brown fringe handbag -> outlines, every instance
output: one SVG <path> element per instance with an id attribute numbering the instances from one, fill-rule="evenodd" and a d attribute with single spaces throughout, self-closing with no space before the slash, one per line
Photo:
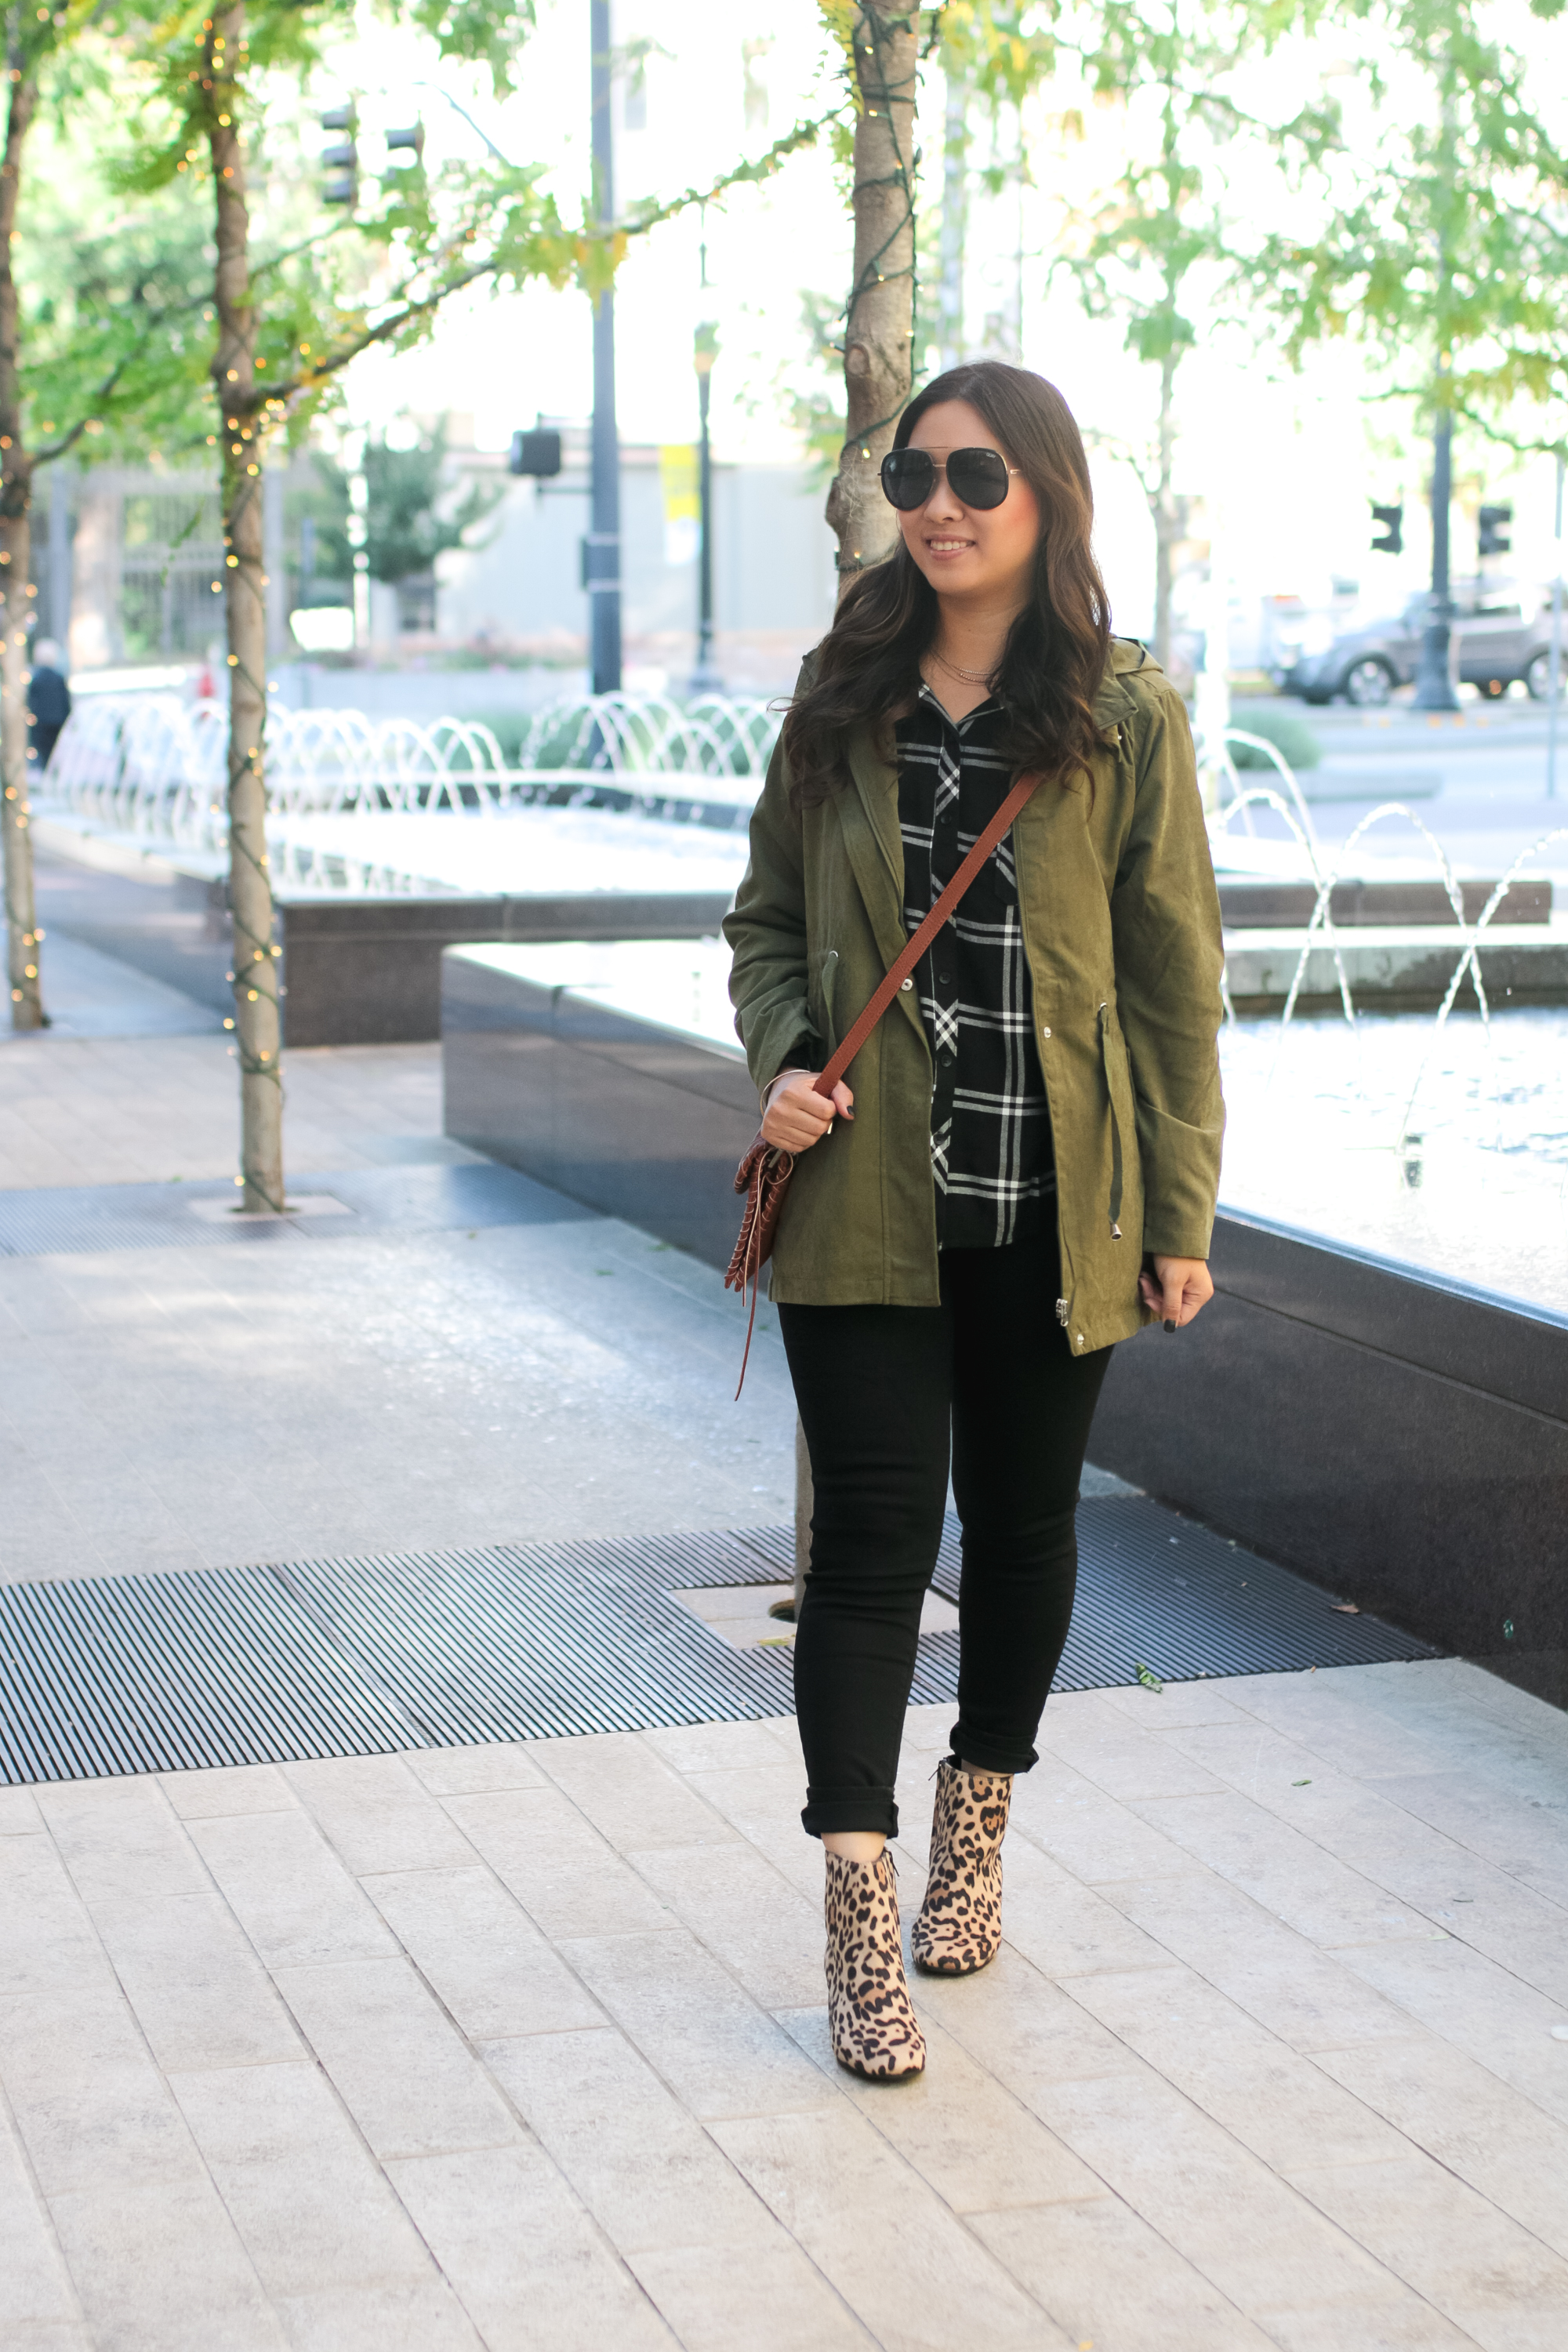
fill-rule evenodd
<path id="1" fill-rule="evenodd" d="M 814 1091 L 828 1098 L 890 1003 L 952 914 L 1040 782 L 1039 773 L 1021 777 L 996 811 L 814 1083 Z M 737 1399 L 743 1384 L 754 1324 L 758 1276 L 770 1255 L 795 1165 L 794 1154 L 766 1142 L 760 1129 L 736 1171 L 734 1190 L 746 1197 L 741 1229 L 725 1279 L 726 1288 L 751 1293 L 750 1312 Z"/>

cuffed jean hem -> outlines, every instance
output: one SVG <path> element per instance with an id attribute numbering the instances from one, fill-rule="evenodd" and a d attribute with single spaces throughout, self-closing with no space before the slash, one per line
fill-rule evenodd
<path id="1" fill-rule="evenodd" d="M 951 1761 L 973 1766 L 984 1771 L 1010 1775 L 1027 1773 L 1038 1760 L 1038 1750 L 1024 1742 L 1010 1743 L 981 1735 L 971 1739 L 965 1737 L 961 1717 L 951 1733 Z"/>
<path id="2" fill-rule="evenodd" d="M 865 1832 L 893 1837 L 898 1834 L 899 1816 L 895 1794 L 891 1789 L 869 1787 L 856 1790 L 818 1792 L 808 1790 L 808 1801 L 800 1816 L 807 1834 L 820 1838 L 826 1833 Z"/>

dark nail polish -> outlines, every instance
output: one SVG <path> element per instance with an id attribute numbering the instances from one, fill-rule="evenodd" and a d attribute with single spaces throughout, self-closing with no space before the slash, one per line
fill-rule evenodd
<path id="1" fill-rule="evenodd" d="M 1173 1333 L 1178 1327 L 1173 1319 L 1165 1319 L 1163 1327 L 1167 1333 Z"/>

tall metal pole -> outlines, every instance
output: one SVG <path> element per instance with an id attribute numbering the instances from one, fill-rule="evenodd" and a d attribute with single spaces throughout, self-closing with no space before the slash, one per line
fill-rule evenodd
<path id="1" fill-rule="evenodd" d="M 1556 463 L 1554 527 L 1555 552 L 1550 660 L 1550 693 L 1548 722 L 1547 798 L 1555 798 L 1559 718 L 1562 698 L 1563 605 L 1563 539 L 1565 460 L 1560 452 Z"/>
<path id="2" fill-rule="evenodd" d="M 592 437 L 591 526 L 584 543 L 584 578 L 589 599 L 592 689 L 596 695 L 619 691 L 622 679 L 619 466 L 616 413 L 613 295 L 607 290 L 599 296 L 594 314 L 594 406 Z M 609 0 L 591 0 L 592 151 L 595 216 L 605 224 L 614 218 L 611 23 Z"/>
<path id="3" fill-rule="evenodd" d="M 1445 402 L 1439 405 L 1435 433 L 1431 498 L 1432 529 L 1432 570 L 1429 615 L 1423 635 L 1414 700 L 1415 709 L 1434 711 L 1457 710 L 1460 706 L 1448 673 L 1451 620 L 1449 523 L 1450 520 L 1452 413 Z M 1447 372 L 1446 359 L 1439 372 L 1439 395 Z"/>
<path id="4" fill-rule="evenodd" d="M 716 328 L 706 322 L 696 329 L 694 363 L 698 378 L 700 434 L 699 451 L 700 541 L 699 546 L 699 618 L 697 660 L 690 685 L 695 693 L 712 693 L 721 690 L 721 682 L 713 667 L 712 518 L 712 485 L 710 420 L 711 371 L 717 355 Z"/>

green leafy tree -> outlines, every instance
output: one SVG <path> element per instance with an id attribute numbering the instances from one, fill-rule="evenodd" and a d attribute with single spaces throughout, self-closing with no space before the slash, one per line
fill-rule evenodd
<path id="1" fill-rule="evenodd" d="M 948 0 L 939 18 L 940 55 L 947 87 L 942 143 L 942 187 L 939 236 L 940 271 L 935 325 L 940 365 L 952 366 L 964 355 L 964 274 L 972 184 L 978 184 L 993 195 L 1000 195 L 1009 177 L 1027 180 L 1029 166 L 1025 130 L 1025 104 L 1052 78 L 1058 57 L 1058 26 L 1062 11 L 1056 0 Z M 1016 124 L 1016 156 L 1010 171 L 1000 158 L 1004 118 L 1010 114 Z M 992 158 L 982 164 L 976 159 L 974 138 L 978 121 L 989 117 Z"/>
<path id="2" fill-rule="evenodd" d="M 140 47 L 134 155 L 121 177 L 127 188 L 153 194 L 183 178 L 210 191 L 217 257 L 212 293 L 216 346 L 210 362 L 224 523 L 230 707 L 227 795 L 235 954 L 235 1027 L 241 1083 L 242 1207 L 272 1212 L 283 1207 L 281 1025 L 265 819 L 266 677 L 260 468 L 268 438 L 309 418 L 358 353 L 375 344 L 403 349 L 428 333 L 443 301 L 477 282 L 515 287 L 531 278 L 597 291 L 609 285 L 630 236 L 714 189 L 686 192 L 668 205 L 645 205 L 625 224 L 567 226 L 542 185 L 540 167 L 513 167 L 492 153 L 482 165 L 401 172 L 338 241 L 324 233 L 273 257 L 264 275 L 252 253 L 248 177 L 269 100 L 285 77 L 308 74 L 330 37 L 353 29 L 354 0 L 240 0 L 210 15 L 184 5 L 161 16 Z M 403 0 L 402 17 L 428 38 L 439 56 L 486 67 L 498 96 L 510 91 L 532 8 L 506 0 Z M 765 177 L 821 127 L 806 122 L 717 184 Z M 373 278 L 364 262 L 367 249 L 382 261 Z"/>
<path id="3" fill-rule="evenodd" d="M 1568 440 L 1568 152 L 1552 129 L 1542 63 L 1497 37 L 1473 0 L 1341 0 L 1335 29 L 1361 48 L 1353 96 L 1335 107 L 1335 133 L 1318 156 L 1312 222 L 1270 236 L 1258 253 L 1255 290 L 1282 327 L 1291 358 L 1350 335 L 1380 363 L 1374 397 L 1413 400 L 1439 427 L 1453 419 L 1520 453 L 1561 452 Z M 1563 0 L 1531 0 L 1531 14 L 1543 21 L 1562 16 Z"/>
<path id="4" fill-rule="evenodd" d="M 1378 364 L 1373 397 L 1409 402 L 1432 428 L 1432 596 L 1415 696 L 1420 707 L 1450 708 L 1449 520 L 1455 424 L 1518 453 L 1568 451 L 1568 158 L 1546 111 L 1558 94 L 1541 61 L 1500 40 L 1474 0 L 1340 0 L 1334 26 L 1361 54 L 1352 84 L 1315 164 L 1316 219 L 1266 240 L 1254 278 L 1260 301 L 1282 324 L 1291 357 L 1347 335 L 1360 341 Z M 1563 0 L 1531 0 L 1531 14 L 1542 21 L 1561 16 Z"/>
<path id="5" fill-rule="evenodd" d="M 1254 288 L 1283 324 L 1291 358 L 1350 334 L 1365 343 L 1384 366 L 1379 395 L 1436 402 L 1485 434 L 1527 452 L 1559 448 L 1568 393 L 1568 153 L 1550 127 L 1541 64 L 1494 36 L 1474 0 L 1342 0 L 1331 19 L 1337 32 L 1363 47 L 1352 75 L 1358 99 L 1335 101 L 1314 161 L 1317 199 L 1308 234 L 1296 226 L 1268 237 L 1258 250 Z M 1530 14 L 1542 21 L 1562 16 L 1563 0 L 1530 0 Z"/>
<path id="6" fill-rule="evenodd" d="M 443 512 L 447 431 L 444 421 L 420 433 L 413 447 L 392 446 L 384 433 L 366 440 L 363 461 L 367 495 L 365 550 L 371 577 L 391 585 L 430 572 L 439 554 L 471 543 L 468 535 L 490 515 L 505 495 L 500 486 L 473 484 L 454 507 Z M 318 532 L 320 569 L 329 578 L 353 580 L 354 550 L 350 540 L 348 476 L 336 461 L 320 456 L 316 461 L 330 499 L 332 521 Z"/>
<path id="7" fill-rule="evenodd" d="M 1249 308 L 1256 232 L 1231 193 L 1238 152 L 1246 152 L 1253 167 L 1320 157 L 1333 133 L 1332 111 L 1311 100 L 1282 121 L 1261 118 L 1240 101 L 1243 73 L 1284 34 L 1310 21 L 1311 9 L 1279 5 L 1276 0 L 1161 0 L 1147 8 L 1121 0 L 1098 0 L 1093 12 L 1072 26 L 1071 39 L 1094 97 L 1125 108 L 1129 142 L 1114 180 L 1072 208 L 1053 271 L 1071 278 L 1088 316 L 1121 324 L 1128 351 L 1154 374 L 1152 430 L 1142 443 L 1100 436 L 1100 445 L 1135 471 L 1154 530 L 1153 651 L 1163 665 L 1170 662 L 1176 550 L 1188 532 L 1186 501 L 1176 493 L 1180 369 L 1197 341 L 1200 316 L 1239 323 Z M 1140 138 L 1131 130 L 1133 110 L 1151 121 L 1152 135 Z"/>

